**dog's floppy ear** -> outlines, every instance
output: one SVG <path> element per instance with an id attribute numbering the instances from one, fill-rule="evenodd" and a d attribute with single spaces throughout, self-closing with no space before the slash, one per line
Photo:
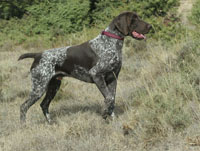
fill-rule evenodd
<path id="1" fill-rule="evenodd" d="M 129 27 L 131 23 L 131 18 L 133 14 L 130 12 L 126 12 L 121 14 L 115 19 L 114 24 L 119 31 L 124 35 L 126 35 L 124 36 L 128 35 L 129 31 Z"/>

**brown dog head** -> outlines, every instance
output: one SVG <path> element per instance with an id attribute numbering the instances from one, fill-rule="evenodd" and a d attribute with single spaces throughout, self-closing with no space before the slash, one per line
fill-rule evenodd
<path id="1" fill-rule="evenodd" d="M 145 34 L 147 34 L 150 30 L 152 27 L 151 25 L 140 19 L 136 13 L 130 12 L 124 12 L 117 16 L 112 22 L 110 26 L 115 28 L 125 36 L 131 36 L 136 39 L 139 40 L 146 39 Z"/>

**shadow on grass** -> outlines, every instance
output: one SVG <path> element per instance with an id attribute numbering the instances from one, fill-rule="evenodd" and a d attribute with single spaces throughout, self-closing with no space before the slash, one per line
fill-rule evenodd
<path id="1" fill-rule="evenodd" d="M 76 114 L 74 113 L 83 112 L 81 113 L 88 112 L 95 113 L 100 116 L 102 115 L 102 108 L 104 107 L 99 104 L 89 105 L 79 105 L 75 104 L 77 105 L 67 106 L 63 106 L 58 110 L 55 111 L 55 110 L 50 113 L 52 118 L 53 119 L 67 115 Z M 123 107 L 118 105 L 116 105 L 114 111 L 117 116 L 123 114 L 124 112 Z"/>

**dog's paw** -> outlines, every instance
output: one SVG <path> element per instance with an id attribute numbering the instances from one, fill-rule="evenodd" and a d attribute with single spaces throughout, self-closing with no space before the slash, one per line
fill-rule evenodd
<path id="1" fill-rule="evenodd" d="M 108 123 L 115 120 L 116 117 L 115 116 L 114 112 L 113 112 L 110 114 L 104 112 L 103 116 L 102 114 L 103 119 L 107 122 L 105 123 Z"/>

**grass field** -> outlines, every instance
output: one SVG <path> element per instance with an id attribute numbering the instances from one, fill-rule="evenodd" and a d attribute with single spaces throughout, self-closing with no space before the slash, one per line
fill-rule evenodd
<path id="1" fill-rule="evenodd" d="M 200 46 L 200 31 L 198 27 L 187 28 L 191 25 L 187 23 L 184 26 L 184 31 L 182 36 L 169 41 L 156 40 L 148 37 L 147 41 L 138 41 L 131 38 L 126 38 L 123 49 L 123 66 L 119 76 L 117 91 L 115 112 L 117 117 L 112 121 L 107 122 L 102 119 L 101 114 L 101 110 L 104 104 L 102 96 L 95 85 L 82 82 L 72 78 L 64 78 L 60 89 L 50 106 L 50 113 L 55 123 L 51 125 L 47 124 L 40 107 L 41 99 L 31 107 L 27 114 L 27 121 L 26 125 L 21 125 L 19 119 L 19 106 L 27 99 L 31 86 L 29 70 L 33 59 L 28 59 L 18 62 L 17 60 L 20 55 L 27 52 L 40 52 L 46 49 L 78 44 L 87 40 L 94 38 L 100 31 L 99 29 L 87 29 L 80 33 L 72 34 L 65 37 L 60 37 L 51 44 L 44 43 L 41 37 L 36 38 L 19 45 L 13 44 L 13 41 L 6 41 L 0 48 L 0 151 L 39 151 L 43 150 L 54 151 L 139 151 L 147 150 L 148 151 L 200 151 Z M 184 23 L 187 22 L 184 15 Z"/>
<path id="2" fill-rule="evenodd" d="M 31 87 L 29 71 L 32 61 L 30 58 L 19 62 L 17 60 L 21 53 L 42 51 L 42 47 L 33 48 L 35 47 L 12 46 L 8 44 L 1 48 L 0 63 L 0 80 L 1 84 L 0 91 L 0 146 L 3 151 L 50 150 L 92 150 L 90 151 L 99 150 L 163 150 L 200 150 L 200 130 L 199 126 L 200 116 L 199 91 L 200 60 L 198 40 L 190 34 L 170 44 L 150 39 L 146 41 L 137 41 L 130 38 L 126 39 L 123 51 L 123 67 L 119 77 L 118 84 L 115 110 L 117 117 L 108 123 L 103 120 L 101 116 L 101 109 L 103 105 L 103 98 L 100 93 L 94 85 L 85 83 L 71 78 L 67 78 L 63 79 L 61 88 L 49 109 L 56 124 L 50 125 L 47 124 L 39 105 L 41 100 L 31 107 L 27 115 L 27 122 L 26 126 L 21 126 L 19 122 L 19 107 L 25 100 L 28 96 Z M 89 38 L 83 36 L 80 41 Z M 60 41 L 57 45 L 62 46 Z"/>

